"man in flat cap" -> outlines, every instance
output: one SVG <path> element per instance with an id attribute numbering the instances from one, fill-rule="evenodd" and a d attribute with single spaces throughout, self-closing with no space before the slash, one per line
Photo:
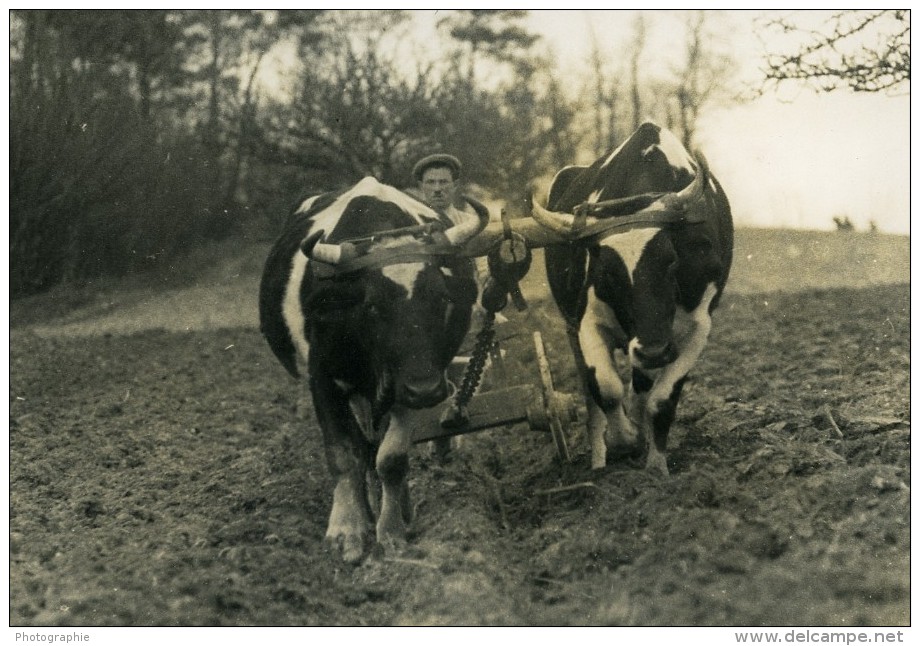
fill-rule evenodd
<path id="1" fill-rule="evenodd" d="M 430 206 L 447 219 L 444 223 L 450 227 L 458 227 L 465 230 L 469 227 L 481 228 L 488 223 L 489 215 L 485 207 L 477 201 L 465 196 L 458 196 L 458 183 L 462 170 L 462 164 L 455 156 L 443 153 L 437 153 L 422 158 L 413 167 L 412 176 L 416 183 L 416 190 L 406 191 Z"/>
<path id="2" fill-rule="evenodd" d="M 445 234 L 450 239 L 453 228 L 458 234 L 471 228 L 481 229 L 489 222 L 489 214 L 487 208 L 477 200 L 458 194 L 458 183 L 462 170 L 462 163 L 453 155 L 439 153 L 423 157 L 413 167 L 412 176 L 417 186 L 405 191 L 432 207 L 441 217 L 446 227 Z M 480 273 L 474 261 L 467 259 L 459 259 L 452 269 L 455 275 L 467 274 L 476 281 L 478 293 L 482 289 Z M 477 301 L 474 309 L 472 330 L 467 334 L 467 339 L 458 354 L 466 354 L 471 351 L 470 342 L 483 324 L 485 312 Z M 448 459 L 452 449 L 458 445 L 459 437 L 450 439 L 440 438 L 432 442 L 433 455 L 443 462 Z M 455 363 L 448 371 L 448 378 L 458 385 L 462 378 L 462 364 Z"/>
<path id="3" fill-rule="evenodd" d="M 412 175 L 426 202 L 434 208 L 446 212 L 454 203 L 456 196 L 456 186 L 462 170 L 462 165 L 456 157 L 448 154 L 433 154 L 420 159 L 413 168 Z"/>

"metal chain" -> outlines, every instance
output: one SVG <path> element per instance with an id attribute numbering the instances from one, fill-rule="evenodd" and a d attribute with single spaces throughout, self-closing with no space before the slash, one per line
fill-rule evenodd
<path id="1" fill-rule="evenodd" d="M 466 407 L 480 383 L 485 366 L 493 341 L 495 334 L 494 326 L 495 312 L 485 309 L 485 318 L 483 327 L 477 334 L 475 343 L 470 360 L 465 369 L 460 387 L 455 394 L 454 401 L 454 406 L 458 408 Z"/>

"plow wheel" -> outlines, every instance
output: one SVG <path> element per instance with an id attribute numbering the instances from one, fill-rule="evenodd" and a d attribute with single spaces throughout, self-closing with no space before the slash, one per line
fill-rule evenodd
<path id="1" fill-rule="evenodd" d="M 563 422 L 560 416 L 560 411 L 571 408 L 571 402 L 559 400 L 571 397 L 555 392 L 552 376 L 541 333 L 534 331 L 533 336 L 536 356 L 540 373 L 543 397 L 548 416 L 549 427 L 559 458 L 564 462 L 570 462 L 571 458 Z"/>
<path id="2" fill-rule="evenodd" d="M 580 422 L 576 397 L 570 393 L 555 391 L 549 363 L 541 334 L 535 331 L 533 335 L 536 358 L 540 374 L 540 385 L 522 384 L 478 393 L 461 406 L 452 399 L 440 406 L 429 409 L 431 419 L 426 423 L 420 423 L 413 436 L 413 442 L 441 441 L 453 436 L 494 428 L 525 424 L 533 431 L 550 433 L 559 458 L 564 463 L 571 462 L 571 454 L 568 445 L 567 428 Z"/>

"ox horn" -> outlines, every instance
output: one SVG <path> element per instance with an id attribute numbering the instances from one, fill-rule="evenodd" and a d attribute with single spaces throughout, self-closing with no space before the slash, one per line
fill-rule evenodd
<path id="1" fill-rule="evenodd" d="M 487 222 L 486 220 L 465 222 L 448 228 L 444 231 L 444 235 L 451 245 L 457 247 L 461 247 L 482 232 Z"/>
<path id="2" fill-rule="evenodd" d="M 698 166 L 697 172 L 692 182 L 678 193 L 665 196 L 662 200 L 662 204 L 667 208 L 679 211 L 684 210 L 689 205 L 702 198 L 709 175 L 709 171 L 708 164 L 702 152 L 696 151 L 694 155 Z"/>
<path id="3" fill-rule="evenodd" d="M 558 232 L 542 224 L 535 218 L 522 217 L 511 220 L 511 224 L 513 232 L 523 237 L 527 248 L 541 248 L 551 245 L 566 242 L 572 238 L 567 232 Z M 467 241 L 459 251 L 460 255 L 466 257 L 478 257 L 487 255 L 507 235 L 503 223 L 499 221 L 492 221 L 476 236 Z"/>
<path id="4" fill-rule="evenodd" d="M 300 244 L 300 251 L 309 258 L 314 248 L 325 233 L 325 231 L 321 229 L 307 236 Z"/>
<path id="5" fill-rule="evenodd" d="M 605 211 L 623 209 L 622 215 L 647 211 L 683 211 L 691 204 L 702 198 L 709 175 L 708 163 L 702 153 L 698 151 L 694 155 L 699 166 L 696 175 L 689 185 L 677 193 L 656 194 L 646 194 L 604 201 Z M 551 211 L 541 206 L 537 201 L 533 199 L 531 212 L 534 220 L 556 234 L 569 238 L 578 232 L 574 231 L 576 218 L 574 214 Z M 600 221 L 598 217 L 587 216 L 584 220 L 584 226 L 590 226 Z"/>
<path id="6" fill-rule="evenodd" d="M 355 246 L 349 243 L 335 244 L 318 242 L 324 234 L 324 230 L 320 230 L 310 235 L 301 243 L 300 248 L 302 252 L 307 258 L 332 265 L 336 265 L 347 259 L 354 257 L 356 254 Z"/>
<path id="7" fill-rule="evenodd" d="M 570 237 L 573 232 L 575 217 L 573 214 L 551 211 L 541 206 L 535 198 L 532 202 L 532 209 L 531 211 L 533 219 L 551 231 L 563 237 Z M 598 219 L 590 216 L 586 218 L 585 224 L 593 224 Z"/>
<path id="8" fill-rule="evenodd" d="M 341 262 L 348 256 L 346 246 L 339 244 L 317 243 L 309 254 L 307 254 L 308 258 L 328 264 L 333 265 L 337 265 Z"/>

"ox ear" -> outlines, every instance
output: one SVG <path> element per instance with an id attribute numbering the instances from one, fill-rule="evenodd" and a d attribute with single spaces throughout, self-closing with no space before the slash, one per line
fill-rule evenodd
<path id="1" fill-rule="evenodd" d="M 460 307 L 468 307 L 474 304 L 478 296 L 478 288 L 474 279 L 470 277 L 462 275 L 445 276 L 445 283 L 451 302 Z"/>
<path id="2" fill-rule="evenodd" d="M 697 276 L 709 281 L 718 280 L 723 271 L 723 265 L 716 243 L 707 231 L 693 227 L 689 227 L 676 239 L 675 244 L 680 261 L 680 275 Z"/>
<path id="3" fill-rule="evenodd" d="M 470 259 L 458 258 L 447 259 L 441 270 L 450 301 L 455 305 L 464 307 L 473 305 L 478 296 L 478 288 L 475 276 L 475 265 Z"/>

